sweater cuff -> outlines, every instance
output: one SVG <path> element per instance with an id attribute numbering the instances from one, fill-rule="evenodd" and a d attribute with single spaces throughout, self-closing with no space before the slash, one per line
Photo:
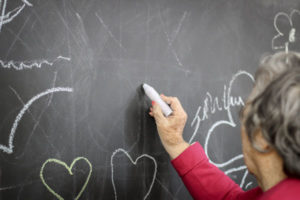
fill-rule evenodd
<path id="1" fill-rule="evenodd" d="M 203 148 L 202 147 L 198 142 L 196 142 L 189 147 L 177 157 L 171 161 L 171 162 L 173 166 L 176 170 L 180 176 L 183 176 L 191 170 L 197 165 L 201 162 L 208 162 L 208 159 Z"/>

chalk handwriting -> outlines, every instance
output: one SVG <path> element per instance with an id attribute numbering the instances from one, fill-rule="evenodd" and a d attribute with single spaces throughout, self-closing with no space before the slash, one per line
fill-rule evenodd
<path id="1" fill-rule="evenodd" d="M 299 15 L 300 17 L 300 11 L 295 9 L 291 11 L 290 15 L 286 14 L 288 13 L 280 12 L 275 15 L 274 22 L 274 26 L 278 34 L 273 37 L 272 42 L 272 49 L 276 50 L 283 49 L 284 49 L 286 53 L 289 51 L 289 44 L 292 43 L 296 42 L 296 37 L 295 37 L 297 29 L 294 27 L 293 17 L 296 15 Z M 290 26 L 290 29 L 288 30 L 280 30 L 278 26 L 279 21 L 279 17 L 280 18 L 284 19 L 285 18 Z M 284 38 L 285 39 L 284 43 L 280 44 L 277 44 L 279 39 L 283 39 Z M 295 21 L 295 23 L 297 22 L 299 21 Z"/>
<path id="2" fill-rule="evenodd" d="M 13 149 L 14 147 L 13 142 L 18 125 L 26 111 L 28 110 L 33 103 L 42 97 L 47 95 L 50 94 L 58 92 L 73 92 L 73 89 L 68 87 L 57 87 L 49 89 L 33 97 L 25 104 L 16 117 L 13 124 L 9 135 L 8 146 L 7 146 L 0 144 L 0 150 L 1 150 L 6 153 L 10 154 L 13 153 Z"/>
<path id="3" fill-rule="evenodd" d="M 39 61 L 24 61 L 20 62 L 12 61 L 12 60 L 7 62 L 0 60 L 0 67 L 9 69 L 22 70 L 37 68 L 41 68 L 44 65 L 53 66 L 54 63 L 59 61 L 66 60 L 64 61 L 68 61 L 72 60 L 68 57 L 60 56 L 59 56 L 52 61 L 49 61 L 44 59 Z"/>
<path id="4" fill-rule="evenodd" d="M 4 0 L 2 1 L 0 0 L 0 8 L 3 8 L 1 9 L 0 22 L 0 33 L 3 25 L 8 23 L 12 21 L 15 17 L 17 17 L 26 6 L 34 6 L 31 3 L 26 0 L 21 0 L 21 5 L 17 7 L 10 11 L 6 12 L 7 5 L 7 1 L 9 0 Z"/>
<path id="5" fill-rule="evenodd" d="M 84 157 L 76 157 L 78 158 L 74 159 L 70 166 L 70 167 L 64 162 L 53 158 L 46 160 L 42 166 L 40 172 L 40 178 L 45 187 L 47 188 L 49 192 L 53 194 L 56 198 L 60 200 L 64 200 L 64 198 L 62 197 L 51 188 L 46 182 L 43 174 L 45 166 L 50 163 L 54 163 L 62 166 L 67 169 L 67 170 L 70 175 L 74 175 L 73 174 L 72 170 L 74 165 L 79 161 L 82 160 L 86 162 L 88 164 L 89 168 L 89 172 L 85 182 L 81 189 L 75 198 L 75 200 L 78 200 L 86 188 L 91 176 L 92 172 L 92 165 L 88 159 Z"/>
<path id="6" fill-rule="evenodd" d="M 206 93 L 206 97 L 204 100 L 204 106 L 199 106 L 197 110 L 194 118 L 191 123 L 191 127 L 194 127 L 194 131 L 189 141 L 191 144 L 197 134 L 201 123 L 210 117 L 210 116 L 218 111 L 226 111 L 228 119 L 226 120 L 221 120 L 214 123 L 209 129 L 206 138 L 205 137 L 204 149 L 211 163 L 220 168 L 225 167 L 233 163 L 238 160 L 243 159 L 243 155 L 241 154 L 236 156 L 225 162 L 221 163 L 217 163 L 211 160 L 208 153 L 208 146 L 211 136 L 214 132 L 214 129 L 219 126 L 224 125 L 230 126 L 234 128 L 236 124 L 233 119 L 231 111 L 231 108 L 237 106 L 244 106 L 244 102 L 241 96 L 235 97 L 232 96 L 231 93 L 234 82 L 241 76 L 247 76 L 250 80 L 254 82 L 253 76 L 249 73 L 245 71 L 239 71 L 233 75 L 228 85 L 224 85 L 223 96 L 222 100 L 217 97 L 213 97 L 209 92 Z M 242 187 L 244 184 L 245 179 L 248 173 L 247 168 L 245 165 L 239 167 L 228 169 L 224 174 L 229 174 L 237 171 L 246 170 L 244 176 L 240 185 Z"/>
<path id="7" fill-rule="evenodd" d="M 114 166 L 113 161 L 114 163 L 114 156 L 115 158 L 116 154 L 121 153 L 125 154 L 131 162 L 132 164 L 136 165 L 139 159 L 143 158 L 147 158 L 152 160 L 154 164 L 154 171 L 152 181 L 149 188 L 147 192 L 143 198 L 143 200 L 147 199 L 151 191 L 154 184 L 157 172 L 157 163 L 155 159 L 151 156 L 147 154 L 143 154 L 136 158 L 135 162 L 130 155 L 129 156 L 128 152 L 121 148 L 120 148 L 116 150 L 115 150 L 112 155 L 111 158 L 111 175 L 112 183 L 114 191 L 115 200 L 117 200 L 118 199 L 117 194 L 116 188 L 114 180 Z"/>

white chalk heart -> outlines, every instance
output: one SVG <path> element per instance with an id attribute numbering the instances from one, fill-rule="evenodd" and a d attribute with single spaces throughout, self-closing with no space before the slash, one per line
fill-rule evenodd
<path id="1" fill-rule="evenodd" d="M 111 169 L 112 183 L 114 191 L 115 199 L 116 200 L 117 200 L 117 193 L 115 184 L 114 179 L 114 169 L 113 160 L 115 156 L 117 153 L 121 153 L 125 154 L 133 165 L 137 165 L 138 160 L 142 158 L 146 158 L 151 159 L 154 164 L 154 171 L 151 183 L 147 192 L 143 198 L 145 200 L 149 195 L 154 184 L 155 178 L 156 178 L 157 168 L 157 164 L 155 159 L 151 156 L 147 154 L 143 154 L 136 158 L 135 162 L 128 153 L 128 152 L 123 149 L 119 148 L 120 149 L 115 150 L 112 155 L 111 158 Z"/>

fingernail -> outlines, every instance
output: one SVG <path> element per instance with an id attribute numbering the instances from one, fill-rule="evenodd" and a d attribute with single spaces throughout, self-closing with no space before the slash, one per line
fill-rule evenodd
<path id="1" fill-rule="evenodd" d="M 152 101 L 152 105 L 156 104 L 155 103 L 155 101 Z"/>

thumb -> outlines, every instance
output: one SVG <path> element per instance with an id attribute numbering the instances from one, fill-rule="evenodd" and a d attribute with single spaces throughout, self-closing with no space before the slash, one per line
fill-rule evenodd
<path id="1" fill-rule="evenodd" d="M 152 101 L 152 108 L 153 106 L 152 110 L 153 116 L 154 117 L 156 122 L 161 122 L 165 120 L 166 119 L 165 116 L 164 116 L 162 111 L 159 105 L 159 104 L 154 101 Z"/>

